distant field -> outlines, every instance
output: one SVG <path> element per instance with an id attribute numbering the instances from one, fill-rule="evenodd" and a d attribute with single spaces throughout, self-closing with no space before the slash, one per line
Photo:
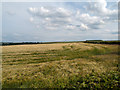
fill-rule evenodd
<path id="1" fill-rule="evenodd" d="M 118 68 L 119 64 L 118 61 L 120 52 L 118 48 L 119 45 L 106 45 L 98 44 L 84 43 L 80 42 L 82 43 L 65 43 L 45 44 L 41 44 L 23 45 L 3 46 L 2 47 L 2 59 L 3 71 L 2 84 L 3 88 L 92 88 L 102 88 L 100 89 L 107 88 L 111 88 L 118 89 L 119 77 L 120 72 L 119 72 Z"/>

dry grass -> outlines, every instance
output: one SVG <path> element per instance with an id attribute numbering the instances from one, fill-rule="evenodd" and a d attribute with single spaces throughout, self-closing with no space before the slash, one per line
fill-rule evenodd
<path id="1" fill-rule="evenodd" d="M 61 43 L 59 44 L 36 44 L 32 45 L 34 44 L 30 45 L 16 45 L 8 46 L 4 46 L 2 47 L 3 51 L 3 55 L 4 53 L 13 52 L 18 53 L 22 52 L 23 54 L 23 52 L 32 51 L 42 51 L 56 49 L 61 49 L 62 47 L 62 46 L 71 44 L 69 43 Z"/>
<path id="2" fill-rule="evenodd" d="M 17 87 L 22 88 L 51 88 L 96 88 L 108 87 L 110 88 L 114 87 L 117 87 L 117 83 L 118 79 L 114 79 L 113 77 L 114 77 L 116 74 L 118 78 L 118 50 L 118 45 L 105 45 L 97 44 L 77 43 L 62 43 L 58 44 L 47 44 L 27 45 L 2 46 L 3 52 L 3 87 L 9 87 L 13 88 Z M 105 82 L 98 81 L 105 77 Z M 113 85 L 107 85 L 108 81 L 113 83 Z M 92 80 L 97 80 L 98 85 L 95 84 L 97 83 L 90 80 Z M 108 80 L 108 78 L 112 78 L 113 81 Z M 94 77 L 95 78 L 91 79 L 93 75 Z M 111 73 L 110 75 L 108 74 Z"/>

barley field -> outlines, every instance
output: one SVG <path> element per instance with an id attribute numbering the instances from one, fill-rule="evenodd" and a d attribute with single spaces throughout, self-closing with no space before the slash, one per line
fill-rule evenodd
<path id="1" fill-rule="evenodd" d="M 81 43 L 65 43 L 45 44 L 40 44 L 24 45 L 20 45 L 2 46 L 2 76 L 2 87 L 5 88 L 73 88 L 77 89 L 86 88 L 93 89 L 102 88 L 100 89 L 107 88 L 111 88 L 118 89 L 119 77 L 120 72 L 119 71 L 119 65 L 118 61 L 120 52 L 118 48 L 119 46 L 120 45 L 115 45 L 95 44 L 85 43 L 79 42 Z"/>

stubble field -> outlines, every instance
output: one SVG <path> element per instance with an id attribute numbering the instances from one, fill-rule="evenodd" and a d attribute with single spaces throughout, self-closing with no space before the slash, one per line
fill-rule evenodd
<path id="1" fill-rule="evenodd" d="M 119 45 L 111 45 L 80 43 L 58 43 L 56 44 L 42 44 L 24 45 L 20 45 L 2 46 L 2 75 L 2 87 L 5 88 L 114 88 L 118 89 L 119 77 L 119 73 L 120 75 L 119 68 L 119 63 L 118 61 L 120 52 L 118 48 Z"/>

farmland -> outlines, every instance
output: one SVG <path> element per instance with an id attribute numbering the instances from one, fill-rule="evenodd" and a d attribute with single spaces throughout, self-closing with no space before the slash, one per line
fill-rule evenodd
<path id="1" fill-rule="evenodd" d="M 5 88 L 103 88 L 118 88 L 119 78 L 119 73 L 120 75 L 119 69 L 119 65 L 118 61 L 120 52 L 118 48 L 120 46 L 118 45 L 110 45 L 108 44 L 104 45 L 100 44 L 84 43 L 81 42 L 77 43 L 63 43 L 43 44 L 22 45 L 2 46 L 2 65 L 3 69 L 2 76 L 2 87 Z"/>

